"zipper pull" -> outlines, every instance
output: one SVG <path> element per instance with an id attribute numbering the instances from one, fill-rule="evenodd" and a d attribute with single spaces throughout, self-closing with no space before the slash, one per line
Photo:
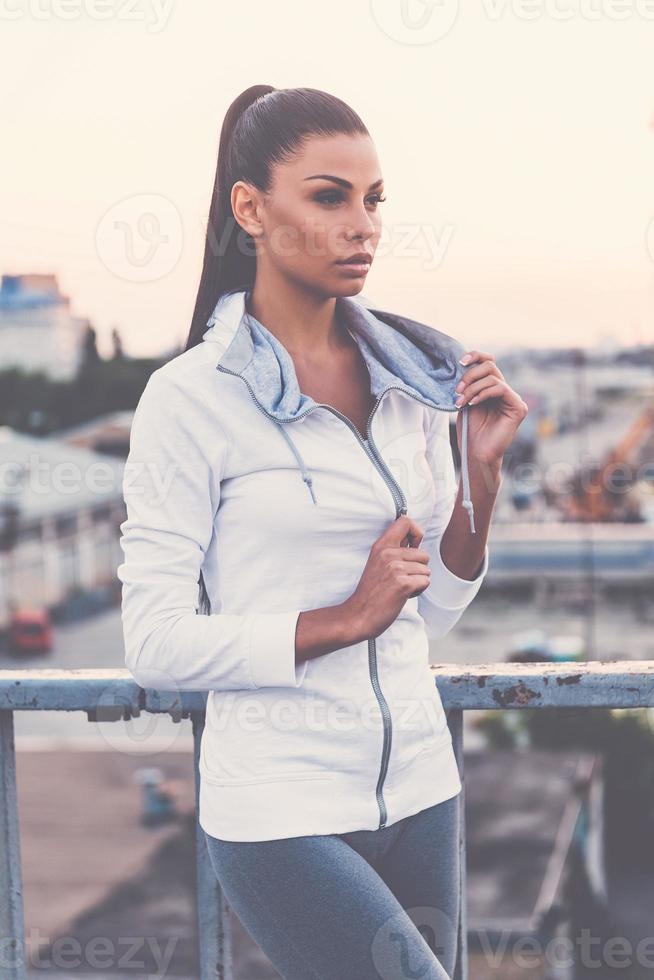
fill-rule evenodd
<path id="1" fill-rule="evenodd" d="M 404 505 L 399 508 L 399 512 L 396 519 L 407 514 L 407 507 L 408 506 Z M 411 547 L 411 541 L 407 539 L 407 545 L 406 543 L 405 547 Z"/>

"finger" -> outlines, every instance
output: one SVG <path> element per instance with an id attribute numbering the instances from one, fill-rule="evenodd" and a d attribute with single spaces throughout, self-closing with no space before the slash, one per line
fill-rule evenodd
<path id="1" fill-rule="evenodd" d="M 411 597 L 428 587 L 431 583 L 430 577 L 423 574 L 421 575 L 407 575 L 403 584 L 408 587 L 416 590 Z"/>
<path id="2" fill-rule="evenodd" d="M 422 540 L 423 536 L 422 532 L 418 533 L 420 530 L 418 527 L 417 531 L 409 531 L 401 541 L 401 548 L 407 548 L 414 549 L 418 548 Z"/>
<path id="3" fill-rule="evenodd" d="M 424 536 L 424 531 L 414 520 L 407 515 L 402 515 L 389 525 L 378 540 L 384 546 L 402 547 L 404 542 L 408 540 L 410 547 L 417 546 Z"/>
<path id="4" fill-rule="evenodd" d="M 428 551 L 426 551 L 416 547 L 411 549 L 403 548 L 398 549 L 396 554 L 393 555 L 393 559 L 398 559 L 409 562 L 424 565 L 429 563 L 431 557 Z"/>
<path id="5" fill-rule="evenodd" d="M 403 515 L 400 519 L 406 521 L 406 528 L 405 535 L 401 541 L 401 546 L 413 548 L 417 548 L 421 542 L 424 536 L 424 531 L 414 520 L 407 515 Z"/>
<path id="6" fill-rule="evenodd" d="M 485 389 L 478 395 L 470 399 L 470 404 L 476 404 L 491 398 L 499 397 L 503 398 L 506 394 L 509 387 L 503 384 L 501 385 L 495 385 Z"/>
<path id="7" fill-rule="evenodd" d="M 460 363 L 465 362 L 466 366 L 476 361 L 495 361 L 495 356 L 488 352 L 476 350 L 470 350 L 465 353 L 460 360 Z"/>
<path id="8" fill-rule="evenodd" d="M 422 564 L 416 565 L 411 565 L 411 564 L 402 569 L 402 574 L 411 578 L 411 582 L 415 585 L 416 582 L 426 578 L 429 582 L 431 580 L 430 575 L 430 569 Z"/>
<path id="9" fill-rule="evenodd" d="M 471 399 L 470 404 L 478 403 L 489 398 L 500 397 L 506 405 L 516 409 L 523 420 L 529 412 L 528 406 L 520 397 L 508 384 L 505 383 L 494 388 L 487 389 L 481 394 Z"/>
<path id="10" fill-rule="evenodd" d="M 498 379 L 494 376 L 488 376 L 466 387 L 466 388 L 460 397 L 464 400 L 460 402 L 457 398 L 457 405 L 461 406 L 467 402 L 472 403 L 472 399 L 483 391 L 490 387 L 496 387 L 498 384 Z"/>
<path id="11" fill-rule="evenodd" d="M 466 387 L 473 382 L 487 376 L 491 376 L 503 380 L 504 378 L 501 371 L 497 366 L 495 362 L 485 362 L 472 368 L 464 373 L 456 387 L 457 392 L 461 392 Z"/>

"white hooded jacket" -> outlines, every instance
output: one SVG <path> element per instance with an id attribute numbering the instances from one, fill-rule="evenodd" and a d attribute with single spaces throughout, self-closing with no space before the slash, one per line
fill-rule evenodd
<path id="1" fill-rule="evenodd" d="M 126 665 L 142 688 L 208 692 L 201 746 L 199 824 L 211 835 L 228 840 L 250 841 L 380 828 L 459 793 L 461 784 L 445 713 L 429 667 L 428 644 L 448 634 L 479 590 L 488 568 L 488 547 L 476 579 L 463 580 L 443 564 L 439 543 L 453 510 L 457 489 L 447 413 L 457 410 L 455 388 L 465 369 L 457 362 L 465 348 L 433 327 L 373 307 L 362 296 L 336 299 L 339 309 L 368 366 L 375 403 L 365 441 L 349 418 L 301 393 L 290 353 L 248 310 L 246 290 L 235 290 L 220 297 L 201 343 L 173 358 L 151 374 L 134 414 L 123 488 L 128 517 L 121 526 L 124 560 L 119 566 Z M 373 543 L 401 513 L 408 513 L 426 532 L 420 547 L 430 552 L 430 586 L 418 596 L 407 600 L 397 619 L 380 635 L 295 665 L 295 629 L 300 612 L 344 602 L 356 589 Z M 463 499 L 475 531 L 467 470 L 467 412 L 463 417 Z M 202 575 L 211 604 L 210 615 L 198 614 L 198 582 Z"/>

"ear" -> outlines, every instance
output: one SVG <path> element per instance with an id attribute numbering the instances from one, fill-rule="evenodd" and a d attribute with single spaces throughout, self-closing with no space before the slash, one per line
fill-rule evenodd
<path id="1" fill-rule="evenodd" d="M 263 233 L 263 226 L 261 220 L 261 202 L 258 190 L 246 181 L 238 180 L 232 187 L 230 198 L 232 210 L 236 220 L 243 229 L 254 238 L 261 237 Z"/>

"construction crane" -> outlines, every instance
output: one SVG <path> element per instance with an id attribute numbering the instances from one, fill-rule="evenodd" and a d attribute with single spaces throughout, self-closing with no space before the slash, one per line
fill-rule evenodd
<path id="1" fill-rule="evenodd" d="M 585 468 L 578 471 L 571 482 L 569 496 L 562 501 L 562 508 L 566 520 L 601 522 L 640 519 L 639 514 L 634 512 L 633 503 L 625 489 L 625 479 L 618 468 L 623 467 L 628 471 L 637 469 L 647 441 L 654 437 L 654 404 L 648 403 L 636 418 L 625 435 L 596 470 Z"/>

